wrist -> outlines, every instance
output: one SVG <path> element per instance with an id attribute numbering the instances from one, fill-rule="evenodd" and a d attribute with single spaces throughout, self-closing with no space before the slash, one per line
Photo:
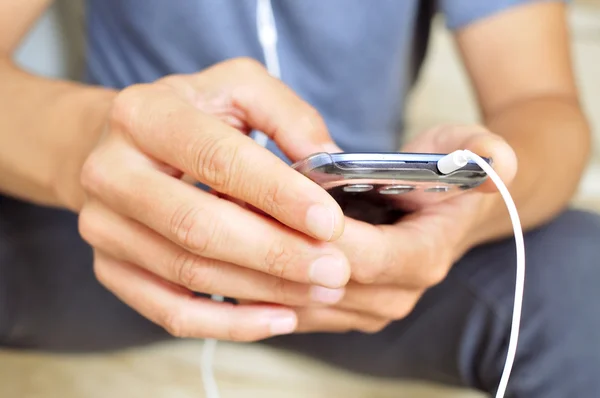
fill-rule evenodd
<path id="1" fill-rule="evenodd" d="M 113 91 L 95 88 L 84 93 L 78 93 L 77 98 L 70 99 L 86 104 L 79 107 L 80 111 L 71 129 L 72 135 L 60 145 L 56 158 L 57 162 L 54 171 L 53 188 L 56 201 L 60 206 L 76 212 L 82 207 L 84 195 L 80 182 L 80 175 L 82 167 L 88 156 L 101 138 L 108 113 L 115 95 Z"/>

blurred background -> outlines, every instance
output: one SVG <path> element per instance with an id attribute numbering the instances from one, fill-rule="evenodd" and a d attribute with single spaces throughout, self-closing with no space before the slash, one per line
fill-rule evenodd
<path id="1" fill-rule="evenodd" d="M 181 341 L 151 347 L 103 355 L 70 355 L 56 356 L 0 350 L 0 397 L 33 398 L 94 398 L 99 397 L 182 398 L 203 396 L 199 367 L 202 341 Z M 348 374 L 299 357 L 253 345 L 222 344 L 217 351 L 215 369 L 223 397 L 332 397 L 457 398 L 480 397 L 476 394 L 429 385 L 380 381 Z M 469 85 L 443 21 L 438 18 L 434 25 L 430 52 L 420 81 L 410 101 L 407 125 L 411 134 L 442 122 L 477 122 L 477 113 Z M 573 38 L 573 53 L 584 104 L 595 134 L 595 154 L 573 205 L 600 210 L 600 0 L 573 0 L 570 16 Z M 63 0 L 56 3 L 44 16 L 18 52 L 17 61 L 34 72 L 53 77 L 77 77 L 83 57 L 83 8 L 79 1 Z"/>
<path id="2" fill-rule="evenodd" d="M 432 45 L 422 78 L 413 94 L 408 113 L 410 133 L 413 134 L 435 124 L 447 122 L 477 122 L 478 116 L 473 94 L 470 90 L 469 83 L 452 42 L 452 38 L 444 28 L 442 21 L 438 20 L 433 30 Z M 600 133 L 600 0 L 572 0 L 570 16 L 574 64 L 584 107 L 591 123 L 594 134 L 594 158 L 582 183 L 580 193 L 576 199 L 578 204 L 600 208 Z"/>

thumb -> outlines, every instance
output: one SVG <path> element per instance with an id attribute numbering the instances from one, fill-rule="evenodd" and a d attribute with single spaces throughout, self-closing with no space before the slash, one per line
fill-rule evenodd
<path id="1" fill-rule="evenodd" d="M 500 136 L 488 132 L 474 135 L 466 139 L 462 149 L 467 149 L 476 154 L 482 157 L 490 159 L 494 170 L 499 176 L 502 181 L 508 186 L 512 183 L 516 175 L 518 167 L 517 157 L 511 146 Z M 496 192 L 497 188 L 491 179 L 487 179 L 477 190 L 481 192 Z"/>
<path id="2" fill-rule="evenodd" d="M 517 170 L 517 157 L 511 146 L 500 136 L 491 132 L 480 126 L 471 126 L 452 125 L 448 126 L 440 126 L 426 131 L 419 135 L 402 149 L 411 152 L 450 153 L 462 149 L 466 149 L 482 157 L 491 159 L 492 166 L 506 185 L 510 184 L 515 177 Z M 498 191 L 492 181 L 488 180 L 477 189 L 481 192 L 493 192 Z"/>

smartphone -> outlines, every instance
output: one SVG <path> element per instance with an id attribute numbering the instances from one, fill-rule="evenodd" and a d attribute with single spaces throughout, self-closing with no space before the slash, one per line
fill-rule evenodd
<path id="1" fill-rule="evenodd" d="M 404 216 L 423 207 L 459 194 L 481 185 L 487 178 L 486 173 L 474 162 L 470 162 L 464 167 L 446 176 L 438 171 L 437 162 L 446 154 L 396 153 L 317 153 L 291 166 L 324 188 L 338 203 L 346 215 L 355 219 L 373 224 L 392 224 Z M 490 164 L 491 159 L 483 159 Z"/>

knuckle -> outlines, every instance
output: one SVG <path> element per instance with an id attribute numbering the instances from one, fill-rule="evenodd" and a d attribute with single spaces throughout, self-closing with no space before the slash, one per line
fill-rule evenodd
<path id="1" fill-rule="evenodd" d="M 144 96 L 147 85 L 137 84 L 128 87 L 119 92 L 113 100 L 109 113 L 109 118 L 110 124 L 120 126 L 125 128 L 125 131 L 131 131 L 134 125 L 140 111 L 143 107 Z"/>
<path id="2" fill-rule="evenodd" d="M 102 249 L 107 247 L 111 241 L 110 232 L 107 230 L 102 218 L 94 208 L 87 206 L 81 210 L 78 220 L 78 231 L 83 240 L 93 247 Z"/>
<path id="3" fill-rule="evenodd" d="M 375 271 L 374 267 L 362 265 L 353 271 L 353 279 L 362 284 L 366 284 L 367 285 L 375 283 L 378 277 L 378 272 Z"/>
<path id="4" fill-rule="evenodd" d="M 246 73 L 265 73 L 266 71 L 264 65 L 255 59 L 248 57 L 237 57 L 227 62 L 234 68 L 238 71 Z"/>
<path id="5" fill-rule="evenodd" d="M 102 189 L 107 185 L 110 180 L 110 172 L 108 164 L 102 158 L 100 154 L 94 153 L 87 158 L 81 169 L 79 178 L 82 188 L 87 192 L 96 192 L 100 189 Z"/>
<path id="6" fill-rule="evenodd" d="M 380 279 L 384 278 L 389 280 L 397 275 L 402 272 L 402 267 L 403 265 L 400 259 L 397 251 L 390 247 L 388 247 L 383 254 L 383 258 L 379 271 L 379 275 Z"/>
<path id="7" fill-rule="evenodd" d="M 440 284 L 446 277 L 451 267 L 452 261 L 448 259 L 444 256 L 440 255 L 439 251 L 432 247 L 428 251 L 429 255 L 427 256 L 425 264 L 429 264 L 425 269 L 424 267 L 423 283 L 426 287 L 430 287 Z"/>
<path id="8" fill-rule="evenodd" d="M 171 74 L 171 75 L 164 76 L 155 81 L 155 83 L 165 85 L 170 88 L 179 88 L 187 84 L 185 77 L 182 75 L 175 74 Z"/>
<path id="9" fill-rule="evenodd" d="M 267 273 L 278 278 L 283 278 L 287 270 L 295 257 L 291 250 L 282 241 L 278 240 L 270 246 L 264 260 L 265 269 Z"/>
<path id="10" fill-rule="evenodd" d="M 259 195 L 259 199 L 261 203 L 261 207 L 267 214 L 274 215 L 280 213 L 285 204 L 284 192 L 288 191 L 278 182 L 273 181 L 263 188 L 261 194 Z"/>
<path id="11" fill-rule="evenodd" d="M 191 146 L 190 150 L 191 154 L 190 159 L 193 159 L 192 168 L 201 181 L 209 185 L 216 190 L 222 192 L 228 192 L 232 184 L 236 171 L 235 166 L 235 161 L 238 156 L 238 150 L 236 146 L 226 145 L 226 139 L 206 141 Z"/>
<path id="12" fill-rule="evenodd" d="M 273 292 L 273 299 L 274 303 L 297 306 L 306 306 L 311 304 L 312 302 L 309 291 L 305 286 L 295 285 L 281 278 L 273 278 L 273 282 L 270 291 Z"/>
<path id="13" fill-rule="evenodd" d="M 393 320 L 399 320 L 403 319 L 410 314 L 416 305 L 416 301 L 408 300 L 402 300 L 402 301 L 395 303 L 391 309 L 389 316 Z"/>
<path id="14" fill-rule="evenodd" d="M 327 131 L 326 125 L 324 120 L 318 110 L 314 107 L 309 105 L 303 115 L 299 123 L 304 127 L 305 131 L 309 131 L 317 135 L 318 135 Z"/>
<path id="15" fill-rule="evenodd" d="M 179 338 L 184 338 L 191 337 L 189 331 L 187 327 L 187 323 L 186 318 L 182 311 L 178 310 L 171 310 L 165 312 L 160 318 L 159 322 L 168 333 L 174 337 Z"/>
<path id="16" fill-rule="evenodd" d="M 432 287 L 442 282 L 446 277 L 448 273 L 448 267 L 440 264 L 436 264 L 429 269 L 426 275 L 425 284 L 428 287 Z"/>
<path id="17" fill-rule="evenodd" d="M 389 325 L 390 321 L 386 320 L 378 320 L 376 321 L 372 321 L 362 327 L 361 327 L 360 331 L 364 333 L 371 334 L 375 334 L 380 332 L 384 329 Z"/>
<path id="18" fill-rule="evenodd" d="M 254 342 L 259 340 L 259 338 L 245 328 L 241 327 L 237 325 L 229 325 L 226 330 L 227 340 L 235 342 Z"/>
<path id="19" fill-rule="evenodd" d="M 95 256 L 93 263 L 93 269 L 94 275 L 97 281 L 102 285 L 108 288 L 108 277 L 106 268 L 104 265 L 104 263 Z"/>
<path id="20" fill-rule="evenodd" d="M 94 239 L 97 232 L 95 226 L 95 219 L 94 215 L 92 211 L 89 207 L 84 207 L 80 212 L 78 219 L 78 230 L 80 235 L 86 242 L 91 243 Z"/>
<path id="21" fill-rule="evenodd" d="M 281 278 L 273 278 L 273 283 L 271 287 L 271 293 L 272 291 L 274 296 L 275 302 L 282 303 L 288 303 L 290 300 L 290 295 L 287 290 L 285 281 Z"/>
<path id="22" fill-rule="evenodd" d="M 154 82 L 154 88 L 159 89 L 170 90 L 174 94 L 185 100 L 192 101 L 196 98 L 197 91 L 194 87 L 189 80 L 189 76 L 178 74 L 171 74 L 163 77 Z"/>
<path id="23" fill-rule="evenodd" d="M 386 267 L 387 266 L 385 262 L 373 261 L 367 264 L 357 264 L 360 266 L 353 268 L 354 277 L 353 279 L 362 284 L 372 284 L 378 281 L 384 272 Z M 366 258 L 373 257 L 366 253 L 363 255 L 359 254 L 358 258 Z"/>
<path id="24" fill-rule="evenodd" d="M 179 284 L 191 290 L 198 291 L 205 293 L 212 293 L 212 286 L 208 262 L 201 258 L 188 252 L 182 250 L 173 260 L 172 269 L 176 279 Z"/>
<path id="25" fill-rule="evenodd" d="M 209 220 L 201 215 L 201 210 L 197 207 L 187 206 L 183 205 L 176 210 L 172 215 L 169 224 L 170 232 L 175 238 L 179 244 L 197 254 L 201 255 L 207 251 L 211 244 L 211 237 L 202 226 L 206 226 Z"/>

